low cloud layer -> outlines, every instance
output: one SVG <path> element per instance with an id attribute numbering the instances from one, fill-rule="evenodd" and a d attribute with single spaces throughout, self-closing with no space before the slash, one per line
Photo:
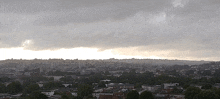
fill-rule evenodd
<path id="1" fill-rule="evenodd" d="M 62 48 L 90 47 L 102 50 L 112 49 L 116 49 L 116 52 L 124 55 L 127 54 L 133 54 L 128 52 L 125 54 L 123 49 L 137 48 L 132 52 L 144 56 L 148 56 L 149 51 L 156 54 L 161 53 L 159 56 L 167 58 L 171 57 L 174 58 L 179 58 L 190 57 L 191 59 L 195 59 L 203 57 L 205 59 L 216 59 L 220 54 L 220 46 L 219 42 L 220 32 L 220 0 L 135 0 L 121 0 L 117 1 L 113 0 L 57 0 L 33 0 L 35 1 L 27 0 L 5 0 L 0 2 L 0 48 L 6 48 L 23 47 L 29 50 L 54 50 Z"/>

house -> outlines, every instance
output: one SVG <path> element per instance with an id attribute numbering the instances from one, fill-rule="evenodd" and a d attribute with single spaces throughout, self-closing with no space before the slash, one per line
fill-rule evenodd
<path id="1" fill-rule="evenodd" d="M 43 94 L 47 95 L 48 97 L 52 97 L 50 96 L 54 95 L 54 91 L 50 91 L 52 92 L 40 92 Z"/>
<path id="2" fill-rule="evenodd" d="M 27 76 L 31 76 L 31 73 L 29 72 L 25 72 L 24 75 Z"/>
<path id="3" fill-rule="evenodd" d="M 23 94 L 17 94 L 15 95 L 11 95 L 12 98 L 18 98 Z"/>
<path id="4" fill-rule="evenodd" d="M 41 81 L 36 83 L 38 84 L 40 88 L 43 87 L 44 82 L 45 83 L 47 83 L 47 81 Z"/>
<path id="5" fill-rule="evenodd" d="M 112 99 L 113 96 L 111 95 L 100 95 L 98 99 Z"/>
<path id="6" fill-rule="evenodd" d="M 98 99 L 125 99 L 126 98 L 126 94 L 128 93 L 121 92 L 117 92 L 117 93 L 112 94 L 114 93 L 109 93 L 101 94 L 101 92 Z"/>
<path id="7" fill-rule="evenodd" d="M 127 89 L 134 89 L 134 84 L 125 84 L 122 86 L 120 86 L 120 88 Z"/>
<path id="8" fill-rule="evenodd" d="M 167 99 L 167 96 L 164 94 L 155 94 L 154 97 L 155 95 L 155 99 Z"/>
<path id="9" fill-rule="evenodd" d="M 217 83 L 213 85 L 215 86 L 213 87 L 220 88 L 220 83 Z"/>
<path id="10" fill-rule="evenodd" d="M 72 86 L 72 84 L 61 84 L 64 85 L 65 87 Z"/>
<path id="11" fill-rule="evenodd" d="M 165 94 L 170 93 L 174 90 L 170 88 L 171 89 L 164 89 L 160 90 L 160 93 L 164 93 Z"/>
<path id="12" fill-rule="evenodd" d="M 43 84 L 38 83 L 39 87 L 42 88 L 43 86 Z"/>
<path id="13" fill-rule="evenodd" d="M 110 83 L 105 85 L 109 88 L 113 88 L 116 89 L 114 88 L 123 89 L 134 89 L 134 84 L 130 84 L 116 83 Z"/>
<path id="14" fill-rule="evenodd" d="M 107 86 L 105 87 L 111 88 L 115 88 L 119 85 L 116 83 L 110 83 L 105 85 Z"/>
<path id="15" fill-rule="evenodd" d="M 61 97 L 61 95 L 53 95 L 48 98 L 50 99 L 60 99 Z"/>
<path id="16" fill-rule="evenodd" d="M 87 75 L 91 74 L 91 71 L 87 70 L 82 69 L 84 70 L 80 71 L 80 75 Z"/>
<path id="17" fill-rule="evenodd" d="M 113 95 L 113 93 L 100 93 L 98 99 L 112 99 Z"/>
<path id="18" fill-rule="evenodd" d="M 108 82 L 112 81 L 107 79 L 105 80 L 100 80 L 104 82 Z"/>
<path id="19" fill-rule="evenodd" d="M 58 88 L 60 89 L 56 89 L 55 92 L 59 93 L 68 92 L 72 92 L 73 89 L 71 88 Z"/>
<path id="20" fill-rule="evenodd" d="M 114 75 L 112 76 L 119 77 L 123 74 L 112 74 Z"/>
<path id="21" fill-rule="evenodd" d="M 93 91 L 97 93 L 98 92 L 102 92 L 104 90 L 102 89 L 97 89 Z"/>
<path id="22" fill-rule="evenodd" d="M 127 94 L 128 93 L 121 92 L 117 92 L 119 93 L 114 93 L 112 99 L 125 99 Z"/>
<path id="23" fill-rule="evenodd" d="M 174 87 L 179 86 L 179 83 L 164 83 L 163 85 L 163 89 L 170 89 L 171 88 L 172 89 Z"/>
<path id="24" fill-rule="evenodd" d="M 155 92 L 157 90 L 161 88 L 161 85 L 152 85 L 154 86 L 148 85 L 142 85 L 142 87 L 143 89 L 151 92 Z"/>
<path id="25" fill-rule="evenodd" d="M 184 95 L 172 95 L 171 94 L 170 99 L 186 99 L 184 97 L 186 96 Z"/>
<path id="26" fill-rule="evenodd" d="M 47 76 L 45 77 L 49 78 L 53 77 L 54 79 L 54 81 L 59 81 L 60 79 L 61 78 L 65 76 Z"/>
<path id="27" fill-rule="evenodd" d="M 74 96 L 77 96 L 77 93 L 75 92 L 70 93 Z"/>
<path id="28" fill-rule="evenodd" d="M 12 96 L 10 94 L 4 93 L 0 93 L 0 99 L 8 99 Z"/>

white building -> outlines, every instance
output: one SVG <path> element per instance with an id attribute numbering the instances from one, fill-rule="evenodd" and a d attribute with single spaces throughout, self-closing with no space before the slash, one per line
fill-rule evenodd
<path id="1" fill-rule="evenodd" d="M 170 89 L 172 87 L 179 86 L 179 83 L 164 83 L 163 86 L 164 89 Z"/>

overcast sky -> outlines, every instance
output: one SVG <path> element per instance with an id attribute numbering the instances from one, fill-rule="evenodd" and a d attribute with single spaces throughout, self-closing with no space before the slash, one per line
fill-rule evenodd
<path id="1" fill-rule="evenodd" d="M 4 49 L 22 48 L 25 50 L 36 52 L 48 50 L 54 51 L 62 49 L 85 48 L 93 48 L 98 49 L 98 52 L 109 51 L 113 54 L 118 55 L 136 56 L 145 57 L 156 57 L 168 59 L 206 60 L 220 60 L 220 0 L 0 0 L 0 49 Z"/>

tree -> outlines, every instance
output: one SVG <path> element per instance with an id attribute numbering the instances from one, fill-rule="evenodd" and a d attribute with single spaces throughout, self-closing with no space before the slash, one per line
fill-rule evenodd
<path id="1" fill-rule="evenodd" d="M 210 84 L 206 84 L 202 86 L 201 89 L 211 89 L 212 87 L 212 85 Z"/>
<path id="2" fill-rule="evenodd" d="M 47 79 L 50 81 L 54 81 L 54 77 L 51 77 Z"/>
<path id="3" fill-rule="evenodd" d="M 4 84 L 0 83 L 0 93 L 5 93 L 6 91 L 6 86 Z"/>
<path id="4" fill-rule="evenodd" d="M 104 88 L 105 86 L 106 88 L 105 82 L 102 81 L 98 83 L 98 87 Z"/>
<path id="5" fill-rule="evenodd" d="M 105 71 L 104 75 L 105 74 L 106 75 L 110 75 L 109 71 Z"/>
<path id="6" fill-rule="evenodd" d="M 176 87 L 175 86 L 172 92 L 173 93 L 178 94 L 183 92 L 183 90 L 181 89 L 179 89 Z"/>
<path id="7" fill-rule="evenodd" d="M 204 70 L 202 74 L 204 76 L 210 76 L 211 75 L 211 71 L 209 70 Z"/>
<path id="8" fill-rule="evenodd" d="M 202 90 L 197 87 L 188 87 L 184 94 L 185 95 L 185 99 L 193 99 L 193 97 L 201 92 L 201 91 Z"/>
<path id="9" fill-rule="evenodd" d="M 215 92 L 220 98 L 220 89 L 216 89 Z"/>
<path id="10" fill-rule="evenodd" d="M 28 94 L 34 91 L 38 91 L 40 88 L 38 84 L 33 84 L 28 86 L 24 89 L 24 93 L 28 93 Z"/>
<path id="11" fill-rule="evenodd" d="M 11 83 L 7 86 L 7 89 L 8 93 L 12 94 L 16 94 L 20 92 L 22 92 L 22 86 L 20 82 L 16 81 Z"/>
<path id="12" fill-rule="evenodd" d="M 188 70 L 188 72 L 187 70 L 185 74 L 188 75 L 194 74 L 194 70 Z"/>
<path id="13" fill-rule="evenodd" d="M 60 81 L 62 81 L 66 83 L 69 82 L 73 82 L 75 80 L 70 76 L 66 76 L 61 78 L 60 77 Z"/>
<path id="14" fill-rule="evenodd" d="M 46 89 L 52 89 L 57 88 L 64 87 L 64 84 L 63 86 L 61 82 L 49 82 L 47 83 L 46 83 L 42 86 Z"/>
<path id="15" fill-rule="evenodd" d="M 75 99 L 77 97 L 75 97 L 70 93 L 64 93 L 62 94 L 61 95 L 61 99 Z"/>
<path id="16" fill-rule="evenodd" d="M 63 94 L 61 97 L 61 99 L 70 99 L 67 95 Z"/>
<path id="17" fill-rule="evenodd" d="M 148 91 L 145 91 L 141 93 L 139 97 L 139 99 L 154 99 L 154 97 L 152 93 Z"/>
<path id="18" fill-rule="evenodd" d="M 201 91 L 199 94 L 195 95 L 193 99 L 219 99 L 219 96 L 216 94 L 214 94 L 216 93 L 210 90 L 203 90 L 205 91 Z"/>
<path id="19" fill-rule="evenodd" d="M 135 90 L 133 90 L 127 94 L 126 99 L 139 99 L 139 93 Z"/>
<path id="20" fill-rule="evenodd" d="M 220 77 L 220 69 L 215 70 L 215 73 L 213 74 L 213 76 L 218 77 Z"/>
<path id="21" fill-rule="evenodd" d="M 48 97 L 40 92 L 39 91 L 35 91 L 31 93 L 28 98 L 31 99 L 48 99 Z"/>
<path id="22" fill-rule="evenodd" d="M 0 82 L 7 82 L 11 80 L 10 78 L 6 77 L 1 77 L 0 80 Z"/>
<path id="23" fill-rule="evenodd" d="M 93 91 L 92 87 L 89 85 L 80 85 L 78 88 L 77 96 L 78 96 L 82 98 L 90 97 L 92 95 Z"/>

